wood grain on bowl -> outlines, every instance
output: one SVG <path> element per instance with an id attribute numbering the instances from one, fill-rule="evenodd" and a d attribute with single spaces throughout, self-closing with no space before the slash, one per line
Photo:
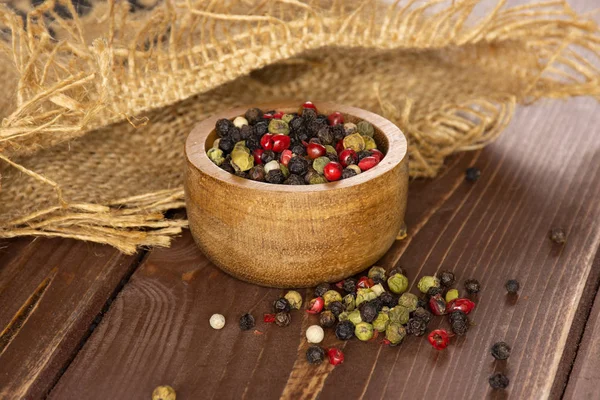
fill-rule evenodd
<path id="1" fill-rule="evenodd" d="M 402 225 L 406 207 L 408 180 L 407 142 L 399 128 L 381 116 L 360 109 L 329 103 L 316 103 L 319 111 L 326 114 L 335 111 L 343 112 L 346 122 L 370 121 L 375 128 L 375 140 L 386 155 L 377 167 L 346 180 L 324 184 L 300 186 L 267 184 L 238 177 L 219 168 L 210 161 L 206 152 L 216 137 L 214 127 L 217 120 L 242 115 L 248 107 L 243 107 L 218 114 L 202 122 L 193 129 L 186 142 L 187 166 L 185 184 L 187 208 L 191 231 L 198 246 L 221 269 L 243 280 L 267 286 L 284 287 L 300 287 L 311 286 L 324 281 L 336 281 L 356 273 L 375 263 L 392 245 Z M 299 102 L 283 104 L 259 105 L 263 109 L 275 109 L 287 112 L 297 111 Z"/>

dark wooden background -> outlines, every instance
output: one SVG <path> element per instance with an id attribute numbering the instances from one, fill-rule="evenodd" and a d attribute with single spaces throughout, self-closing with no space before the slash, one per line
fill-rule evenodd
<path id="1" fill-rule="evenodd" d="M 411 181 L 407 220 L 409 237 L 396 243 L 379 263 L 385 267 L 404 266 L 412 283 L 420 276 L 444 269 L 454 270 L 460 282 L 473 276 L 484 285 L 471 319 L 476 323 L 464 338 L 454 338 L 450 347 L 442 352 L 434 351 L 424 338 L 410 337 L 398 348 L 356 341 L 341 343 L 327 330 L 324 346 L 342 346 L 347 361 L 341 366 L 308 366 L 303 357 L 307 345 L 302 332 L 318 318 L 295 311 L 292 323 L 287 329 L 261 323 L 262 315 L 283 291 L 255 286 L 232 279 L 213 266 L 196 247 L 187 231 L 168 249 L 156 249 L 128 257 L 107 246 L 60 239 L 18 239 L 0 242 L 0 398 L 103 399 L 149 399 L 155 385 L 172 384 L 180 399 L 277 398 L 435 398 L 464 399 L 539 398 L 600 399 L 600 297 L 597 292 L 600 282 L 600 107 L 595 99 L 584 98 L 565 101 L 546 101 L 520 109 L 501 139 L 483 150 L 452 156 L 445 171 L 437 179 Z M 512 345 L 514 354 L 505 362 L 494 362 L 488 348 L 501 339 Z M 491 391 L 486 379 L 495 371 L 504 371 L 512 381 L 506 391 Z M 240 332 L 237 323 L 240 314 L 250 311 L 257 317 L 257 332 Z M 549 228 L 560 226 L 568 232 L 568 242 L 563 248 L 548 241 Z M 503 284 L 512 277 L 522 282 L 519 299 L 507 298 Z M 228 323 L 222 331 L 211 330 L 207 320 L 215 311 L 225 315 Z M 473 185 L 464 181 L 464 170 L 471 165 L 482 169 L 481 179 Z M 592 8 L 594 0 L 573 2 L 580 11 Z M 429 328 L 447 325 L 440 317 Z M 306 300 L 312 291 L 303 290 Z"/>

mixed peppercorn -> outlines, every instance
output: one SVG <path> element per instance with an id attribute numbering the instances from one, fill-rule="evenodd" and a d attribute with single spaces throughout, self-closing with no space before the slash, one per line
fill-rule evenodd
<path id="1" fill-rule="evenodd" d="M 384 154 L 378 149 L 374 138 L 375 130 L 372 124 L 367 121 L 345 123 L 343 114 L 335 111 L 329 115 L 319 114 L 313 102 L 305 102 L 297 113 L 284 113 L 273 110 L 265 112 L 257 108 L 248 109 L 244 116 L 239 116 L 232 120 L 219 118 L 214 129 L 219 137 L 207 152 L 209 159 L 223 169 L 235 175 L 257 181 L 278 184 L 300 185 L 325 183 L 350 178 L 374 167 L 384 158 Z"/>

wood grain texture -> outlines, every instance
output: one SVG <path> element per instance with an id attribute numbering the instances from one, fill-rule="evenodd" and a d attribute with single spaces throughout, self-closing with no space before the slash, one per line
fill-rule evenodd
<path id="1" fill-rule="evenodd" d="M 232 118 L 243 114 L 249 107 L 242 107 L 215 115 L 195 127 L 186 141 L 187 168 L 185 181 L 187 213 L 192 234 L 201 249 L 213 263 L 232 275 L 249 282 L 276 287 L 298 287 L 313 286 L 323 281 L 334 282 L 359 272 L 379 259 L 392 245 L 404 220 L 408 186 L 407 142 L 399 128 L 384 118 L 361 109 L 323 102 L 314 102 L 321 113 L 328 114 L 335 111 L 343 112 L 346 122 L 370 121 L 375 128 L 374 138 L 386 156 L 377 166 L 350 179 L 318 185 L 276 185 L 240 178 L 219 168 L 211 162 L 205 152 L 217 137 L 214 129 L 216 121 L 221 118 Z M 275 109 L 286 112 L 298 111 L 298 103 L 259 105 L 262 110 Z"/>
<path id="2" fill-rule="evenodd" d="M 581 343 L 577 352 L 577 356 L 569 377 L 568 384 L 565 391 L 564 399 L 570 400 L 589 399 L 595 399 L 600 397 L 600 295 L 596 292 L 596 298 L 589 315 Z M 600 270 L 600 251 L 596 254 L 595 268 Z"/>
<path id="3" fill-rule="evenodd" d="M 93 321 L 122 278 L 126 276 L 136 258 L 122 255 L 116 250 L 107 246 L 60 239 L 37 239 L 21 238 L 0 244 L 0 398 L 5 399 L 41 398 L 49 391 L 79 348 L 82 339 L 86 336 Z"/>
<path id="4" fill-rule="evenodd" d="M 410 237 L 395 244 L 380 262 L 386 267 L 403 266 L 411 279 L 443 269 L 454 269 L 460 281 L 472 277 L 479 278 L 484 288 L 472 317 L 475 324 L 465 338 L 457 338 L 446 352 L 438 353 L 422 338 L 410 338 L 397 348 L 353 341 L 345 343 L 346 363 L 334 369 L 324 364 L 316 369 L 305 364 L 303 330 L 317 318 L 296 312 L 291 325 L 284 329 L 257 322 L 258 333 L 238 331 L 237 318 L 250 308 L 258 320 L 282 291 L 254 286 L 230 278 L 211 265 L 194 246 L 189 234 L 177 241 L 172 249 L 155 250 L 134 276 L 50 396 L 57 399 L 84 398 L 140 398 L 148 395 L 157 384 L 172 384 L 182 398 L 365 398 L 505 398 L 546 398 L 565 382 L 554 382 L 562 359 L 570 359 L 564 352 L 578 305 L 589 279 L 594 255 L 600 242 L 600 201 L 600 136 L 594 133 L 600 121 L 597 102 L 588 98 L 564 102 L 545 103 L 519 111 L 510 129 L 494 144 L 483 151 L 460 155 L 452 160 L 448 169 L 434 181 L 416 181 L 411 184 L 407 217 Z M 513 346 L 513 354 L 507 362 L 494 363 L 488 349 L 497 340 L 505 340 Z M 496 370 L 505 371 L 512 381 L 506 393 L 491 392 L 486 378 Z M 557 247 L 548 240 L 547 233 L 552 226 L 562 226 L 570 236 L 565 247 Z M 504 282 L 512 277 L 521 280 L 521 296 L 514 302 L 505 296 Z M 215 312 L 223 313 L 229 322 L 223 331 L 213 331 L 208 325 L 208 317 Z M 463 181 L 464 168 L 473 164 L 482 169 L 482 178 L 473 185 Z M 339 345 L 331 331 L 327 333 L 324 346 Z M 430 328 L 446 325 L 439 319 Z"/>

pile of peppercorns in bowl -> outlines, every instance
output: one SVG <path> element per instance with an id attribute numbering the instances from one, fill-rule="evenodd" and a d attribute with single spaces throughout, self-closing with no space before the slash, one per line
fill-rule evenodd
<path id="1" fill-rule="evenodd" d="M 287 113 L 275 110 L 265 111 L 256 108 L 249 108 L 243 116 L 238 116 L 232 120 L 225 118 L 220 119 L 216 122 L 215 131 L 218 137 L 207 151 L 207 155 L 212 162 L 224 170 L 241 177 L 261 182 L 276 184 L 299 185 L 325 183 L 353 177 L 376 166 L 384 158 L 384 154 L 378 147 L 374 126 L 369 121 L 346 122 L 343 114 L 336 111 L 328 115 L 320 114 L 314 104 L 309 101 L 301 105 L 299 112 Z"/>

